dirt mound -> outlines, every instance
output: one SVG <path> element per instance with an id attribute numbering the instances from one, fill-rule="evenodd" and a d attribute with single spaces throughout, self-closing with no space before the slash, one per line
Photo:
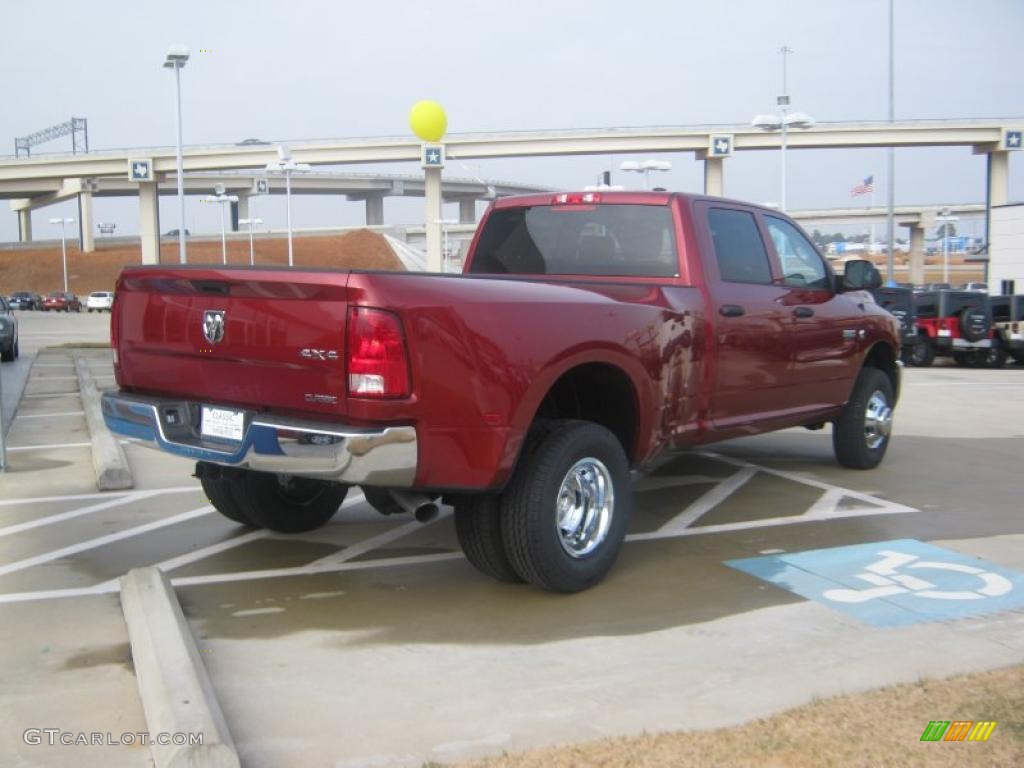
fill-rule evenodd
<path id="1" fill-rule="evenodd" d="M 295 265 L 322 268 L 385 270 L 403 271 L 404 267 L 384 238 L 370 230 L 357 230 L 340 235 L 300 237 L 293 240 Z M 15 291 L 26 290 L 43 294 L 63 288 L 60 246 L 0 251 L 0 294 L 7 295 Z M 80 296 L 96 290 L 112 290 L 121 268 L 141 264 L 141 249 L 139 245 L 107 244 L 98 239 L 96 252 L 84 254 L 75 247 L 67 246 L 69 289 Z M 257 266 L 283 266 L 287 264 L 287 238 L 260 239 L 255 240 L 255 261 Z M 188 242 L 189 264 L 221 264 L 223 259 L 219 239 Z M 249 261 L 249 243 L 247 239 L 235 239 L 227 242 L 227 259 L 229 264 L 247 265 Z M 161 263 L 171 265 L 178 264 L 178 243 L 170 240 L 161 243 Z"/>

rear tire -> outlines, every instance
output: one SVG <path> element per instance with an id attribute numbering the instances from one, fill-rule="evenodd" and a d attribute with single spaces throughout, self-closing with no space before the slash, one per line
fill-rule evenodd
<path id="1" fill-rule="evenodd" d="M 508 557 L 502 533 L 500 496 L 494 495 L 480 495 L 457 499 L 454 505 L 455 526 L 458 540 L 467 559 L 478 571 L 499 581 L 511 583 L 520 583 L 524 580 L 513 567 Z"/>
<path id="2" fill-rule="evenodd" d="M 992 345 L 990 349 L 983 353 L 984 367 L 995 369 L 1000 369 L 1005 365 L 1008 354 L 1006 348 L 998 337 L 992 340 Z"/>
<path id="3" fill-rule="evenodd" d="M 876 467 L 884 456 L 890 442 L 893 401 L 892 385 L 888 376 L 877 368 L 865 367 L 861 372 L 854 386 L 853 392 L 842 413 L 833 426 L 833 445 L 837 460 L 844 467 L 856 469 L 870 469 Z"/>
<path id="4" fill-rule="evenodd" d="M 924 335 L 919 335 L 911 350 L 910 357 L 911 366 L 920 367 L 928 367 L 933 364 L 935 355 L 932 345 L 928 337 Z"/>
<path id="5" fill-rule="evenodd" d="M 235 500 L 232 493 L 232 484 L 229 479 L 222 477 L 217 478 L 201 476 L 200 481 L 203 489 L 212 505 L 225 517 L 237 523 L 252 527 L 257 526 L 250 520 L 241 507 Z"/>
<path id="6" fill-rule="evenodd" d="M 5 362 L 13 362 L 15 358 L 14 349 L 13 344 L 7 348 L 0 351 L 0 361 Z"/>
<path id="7" fill-rule="evenodd" d="M 631 489 L 628 460 L 618 439 L 607 429 L 594 423 L 581 421 L 563 421 L 552 424 L 552 430 L 522 457 L 502 497 L 500 514 L 503 539 L 509 561 L 519 577 L 532 584 L 553 592 L 574 593 L 594 586 L 606 575 L 617 557 L 628 529 L 631 506 Z"/>
<path id="8" fill-rule="evenodd" d="M 345 498 L 349 486 L 324 481 L 248 470 L 242 470 L 230 477 L 232 494 L 243 514 L 256 526 L 283 533 L 303 533 L 320 528 L 332 518 Z"/>

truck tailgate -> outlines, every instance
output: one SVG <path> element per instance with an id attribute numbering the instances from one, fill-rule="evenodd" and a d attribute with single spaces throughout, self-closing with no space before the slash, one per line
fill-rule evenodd
<path id="1" fill-rule="evenodd" d="M 346 389 L 344 344 L 348 301 L 348 272 L 310 270 L 142 267 L 125 269 L 119 280 L 111 333 L 118 353 L 116 375 L 120 387 L 145 393 L 166 394 L 214 404 L 224 402 L 256 409 L 297 410 L 337 415 L 344 414 Z"/>

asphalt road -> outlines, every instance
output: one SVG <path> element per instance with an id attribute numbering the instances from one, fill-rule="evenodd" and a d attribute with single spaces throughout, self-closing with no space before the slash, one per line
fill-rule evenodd
<path id="1" fill-rule="evenodd" d="M 706 728 L 734 724 L 824 696 L 1024 662 L 1024 610 L 974 590 L 976 578 L 990 579 L 1007 601 L 1024 592 L 1024 522 L 1020 514 L 1020 457 L 1024 451 L 1024 370 L 908 369 L 890 451 L 882 467 L 868 472 L 845 471 L 833 461 L 829 432 L 789 431 L 716 445 L 707 452 L 684 454 L 637 481 L 631 537 L 609 579 L 593 590 L 569 598 L 490 581 L 473 571 L 458 551 L 450 515 L 426 525 L 374 513 L 354 489 L 332 522 L 317 532 L 290 537 L 242 528 L 214 513 L 191 475 L 191 464 L 127 443 L 138 484 L 131 493 L 96 494 L 68 351 L 39 352 L 10 435 L 11 469 L 0 482 L 0 764 L 148 765 L 146 750 L 118 747 L 63 748 L 25 745 L 20 734 L 30 726 L 106 732 L 144 730 L 117 592 L 116 577 L 137 565 L 158 564 L 172 576 L 245 765 L 408 766 L 644 730 Z M 976 599 L 942 602 L 917 597 L 910 570 L 887 581 L 913 605 L 983 611 L 970 616 L 905 613 L 888 625 L 797 591 L 805 566 L 780 562 L 757 577 L 729 563 L 741 558 L 783 558 L 810 550 L 884 542 L 878 552 L 909 547 L 908 539 L 940 546 L 919 563 L 964 555 L 979 566 L 956 575 Z M 101 332 L 103 317 L 36 317 L 22 328 L 38 341 Z M 839 581 L 847 590 L 875 588 L 882 574 L 853 566 Z M 109 354 L 97 349 L 88 359 L 101 384 L 111 385 Z M 878 604 L 892 614 L 899 597 Z"/>

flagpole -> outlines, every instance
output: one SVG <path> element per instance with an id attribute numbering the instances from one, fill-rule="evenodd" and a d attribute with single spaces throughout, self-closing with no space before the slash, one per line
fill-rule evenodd
<path id="1" fill-rule="evenodd" d="M 868 255 L 870 256 L 873 252 L 873 247 L 875 239 L 875 224 L 872 211 L 869 218 L 870 222 L 870 230 L 868 248 Z M 874 190 L 873 173 L 872 176 L 872 183 L 868 206 L 869 210 L 873 210 L 875 201 L 874 198 Z"/>

